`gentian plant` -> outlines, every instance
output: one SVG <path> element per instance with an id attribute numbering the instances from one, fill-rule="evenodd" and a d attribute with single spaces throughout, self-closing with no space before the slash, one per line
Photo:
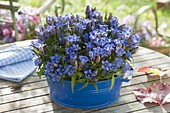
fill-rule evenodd
<path id="1" fill-rule="evenodd" d="M 75 83 L 85 83 L 83 87 L 84 88 L 90 83 L 94 85 L 97 90 L 96 82 L 106 80 L 111 78 L 112 82 L 110 88 L 114 87 L 114 77 L 124 75 L 128 71 L 133 69 L 130 62 L 132 58 L 132 51 L 137 47 L 141 40 L 141 39 L 137 34 L 133 34 L 133 30 L 129 27 L 124 25 L 119 25 L 117 18 L 111 14 L 103 16 L 101 12 L 97 11 L 96 8 L 92 8 L 88 5 L 85 12 L 86 16 L 85 18 L 77 15 L 76 16 L 68 14 L 64 16 L 60 16 L 56 17 L 52 16 L 46 16 L 46 24 L 40 26 L 36 31 L 39 37 L 38 42 L 32 42 L 32 49 L 36 55 L 35 63 L 38 67 L 38 72 L 39 76 L 44 74 L 47 79 L 51 79 L 57 82 L 61 81 L 64 86 L 64 80 L 71 80 L 72 91 L 74 91 L 74 87 Z"/>

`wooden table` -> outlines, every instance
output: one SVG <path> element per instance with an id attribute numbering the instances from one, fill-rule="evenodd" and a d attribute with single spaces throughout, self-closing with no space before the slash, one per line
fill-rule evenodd
<path id="1" fill-rule="evenodd" d="M 126 113 L 124 112 L 133 113 L 164 113 L 168 112 L 170 113 L 170 103 L 164 104 L 161 109 L 161 107 L 155 104 L 151 104 L 146 106 L 138 101 L 132 93 L 132 90 L 138 88 L 145 88 L 152 84 L 152 83 L 159 82 L 159 78 L 157 77 L 152 77 L 148 78 L 145 74 L 137 72 L 136 70 L 140 67 L 145 66 L 150 66 L 150 65 L 154 66 L 159 67 L 165 70 L 170 68 L 170 57 L 164 55 L 154 51 L 141 47 L 140 46 L 139 50 L 135 56 L 134 54 L 135 66 L 134 64 L 135 72 L 135 73 L 132 80 L 128 83 L 123 83 L 122 86 L 121 91 L 121 95 L 119 101 L 112 105 L 102 109 L 92 110 L 87 110 L 69 109 L 58 105 L 52 102 L 51 101 L 49 97 L 48 85 L 45 79 L 41 79 L 41 81 L 38 77 L 32 76 L 27 77 L 21 84 L 24 86 L 20 90 L 16 90 L 12 91 L 11 87 L 17 85 L 17 83 L 15 83 L 3 80 L 0 80 L 0 112 L 17 113 L 37 113 L 41 112 L 50 113 Z M 164 82 L 170 85 L 170 78 L 164 78 L 163 81 Z"/>

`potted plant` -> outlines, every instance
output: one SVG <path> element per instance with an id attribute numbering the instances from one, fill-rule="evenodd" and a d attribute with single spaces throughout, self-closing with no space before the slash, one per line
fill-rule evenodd
<path id="1" fill-rule="evenodd" d="M 32 49 L 36 55 L 35 63 L 38 67 L 38 74 L 40 77 L 44 74 L 47 79 L 50 91 L 50 96 L 53 101 L 67 107 L 84 109 L 101 108 L 116 102 L 119 98 L 121 85 L 123 81 L 127 82 L 132 76 L 132 71 L 133 69 L 130 62 L 132 58 L 132 51 L 137 47 L 140 42 L 141 38 L 137 35 L 133 35 L 133 30 L 128 27 L 124 25 L 119 25 L 116 17 L 112 16 L 112 14 L 107 15 L 107 13 L 104 18 L 102 14 L 94 8 L 87 6 L 85 11 L 86 17 L 84 18 L 77 15 L 76 16 L 68 14 L 64 16 L 60 16 L 56 17 L 52 16 L 46 16 L 46 25 L 40 25 L 39 29 L 35 29 L 39 37 L 38 42 L 32 42 Z M 127 71 L 129 72 L 129 78 L 125 78 L 124 76 Z"/>

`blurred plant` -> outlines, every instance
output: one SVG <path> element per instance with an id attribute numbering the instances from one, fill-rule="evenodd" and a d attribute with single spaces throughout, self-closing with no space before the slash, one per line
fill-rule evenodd
<path id="1" fill-rule="evenodd" d="M 34 12 L 34 8 L 30 7 L 25 7 L 27 8 L 23 8 L 18 11 L 18 15 L 16 17 L 16 22 L 19 33 L 18 41 L 19 40 L 33 39 L 36 38 L 35 31 L 34 33 L 35 28 L 41 21 L 40 15 L 39 14 L 33 15 L 31 14 L 35 14 Z M 0 36 L 2 39 L 4 43 L 10 43 L 16 41 L 15 32 L 13 29 L 12 23 L 8 23 L 6 21 L 1 27 L 0 32 L 1 30 Z"/>
<path id="2" fill-rule="evenodd" d="M 138 22 L 137 26 L 136 27 L 137 30 L 136 31 L 142 38 L 142 43 L 140 43 L 144 46 L 148 46 L 156 48 L 159 47 L 163 47 L 168 46 L 168 40 L 165 40 L 164 37 L 162 37 L 157 34 L 155 29 L 153 25 L 152 25 L 150 20 L 144 20 L 146 21 L 142 21 Z M 122 24 L 127 23 L 127 25 L 132 26 L 130 27 L 134 26 L 135 18 L 135 16 L 133 15 L 128 15 L 124 17 L 121 21 Z"/>

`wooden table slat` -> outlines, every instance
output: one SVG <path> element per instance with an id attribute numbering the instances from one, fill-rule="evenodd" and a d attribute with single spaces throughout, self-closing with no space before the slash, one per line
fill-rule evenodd
<path id="1" fill-rule="evenodd" d="M 154 59 L 151 60 L 146 62 L 149 62 L 146 64 L 142 62 L 135 63 L 134 70 L 135 68 L 135 72 L 137 72 L 137 70 L 141 65 L 145 66 L 150 64 L 150 62 L 152 63 L 153 62 L 155 63 L 151 65 L 153 66 L 157 66 L 164 69 L 168 69 L 169 66 L 170 68 L 170 60 L 166 60 L 166 58 L 162 57 L 159 62 L 157 62 L 151 61 L 154 60 Z M 42 81 L 40 80 L 45 80 L 45 78 L 39 79 L 39 77 L 36 77 L 32 76 L 30 77 L 29 77 L 21 83 L 24 83 L 22 84 L 33 82 Z M 7 87 L 18 84 L 19 83 L 16 83 L 8 81 L 0 80 L 1 83 L 0 88 Z M 163 63 L 161 60 L 161 59 L 165 59 Z M 138 75 L 142 73 L 138 73 L 133 76 Z M 140 56 L 139 59 L 141 59 Z"/>
<path id="2" fill-rule="evenodd" d="M 46 78 L 41 79 L 40 81 L 38 77 L 36 77 L 30 76 L 19 84 L 23 84 L 23 87 L 18 91 L 13 91 L 11 90 L 11 86 L 17 85 L 18 83 L 11 82 L 3 80 L 0 80 L 0 112 L 17 113 L 39 113 L 43 112 L 50 113 L 105 113 L 157 113 L 170 112 L 170 103 L 163 105 L 164 109 L 164 111 L 162 111 L 161 107 L 155 104 L 151 104 L 148 106 L 146 106 L 138 101 L 137 101 L 136 97 L 132 94 L 132 90 L 138 88 L 145 88 L 152 84 L 156 82 L 159 82 L 159 77 L 149 77 L 142 73 L 137 72 L 137 69 L 144 66 L 150 66 L 150 65 L 162 68 L 164 70 L 166 70 L 170 68 L 170 57 L 164 55 L 159 53 L 152 50 L 141 47 L 140 46 L 138 51 L 134 56 L 135 65 L 134 66 L 135 71 L 133 79 L 128 83 L 123 83 L 122 85 L 120 97 L 119 101 L 112 105 L 105 108 L 93 110 L 89 110 L 69 109 L 58 105 L 53 103 L 50 99 L 49 96 L 48 85 L 45 79 Z M 22 47 L 30 45 L 30 44 L 32 40 L 27 41 L 17 42 L 16 45 Z M 170 85 L 170 77 L 166 76 L 162 81 Z M 3 49 L 9 47 L 9 45 L 3 45 L 5 46 L 0 46 L 0 49 Z"/>
<path id="3" fill-rule="evenodd" d="M 32 107 L 42 104 L 46 103 L 50 103 L 51 102 L 48 95 L 48 93 L 47 91 L 45 96 L 33 97 L 32 98 L 19 100 L 11 103 L 12 102 L 8 103 L 5 104 L 1 105 L 0 104 L 0 109 L 4 111 L 6 111 L 8 108 L 8 110 L 17 109 L 24 109 L 28 107 Z M 144 86 L 148 86 L 152 84 L 154 82 L 150 82 L 150 83 L 139 84 L 135 86 L 126 87 L 121 89 L 121 95 L 120 100 L 116 103 L 111 106 L 119 106 L 124 104 L 129 103 L 135 102 L 137 101 L 135 97 L 134 96 L 131 91 L 137 87 L 144 88 L 146 87 Z M 170 78 L 166 79 L 163 81 L 167 83 L 170 81 Z M 128 102 L 127 99 L 127 98 L 130 98 Z M 59 108 L 61 109 L 60 106 Z M 59 110 L 58 108 L 57 110 Z M 126 103 L 125 102 L 126 100 Z"/>
<path id="4" fill-rule="evenodd" d="M 170 111 L 170 103 L 168 104 L 167 104 L 160 106 L 153 107 L 146 109 L 141 110 L 139 111 L 140 110 L 134 112 L 137 113 L 169 113 Z"/>

